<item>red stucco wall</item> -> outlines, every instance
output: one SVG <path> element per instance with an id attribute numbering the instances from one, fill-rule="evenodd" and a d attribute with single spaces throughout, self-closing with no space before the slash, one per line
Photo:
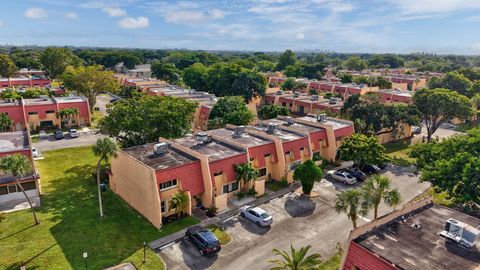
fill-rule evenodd
<path id="1" fill-rule="evenodd" d="M 189 190 L 192 196 L 199 194 L 204 192 L 203 178 L 201 168 L 200 161 L 194 161 L 196 162 L 189 163 L 182 166 L 172 168 L 166 170 L 156 171 L 157 184 L 175 179 L 181 183 L 182 190 L 186 191 Z"/>
<path id="2" fill-rule="evenodd" d="M 381 258 L 377 255 L 364 248 L 355 242 L 351 242 L 350 246 L 344 266 L 343 270 L 351 270 L 355 266 L 362 270 L 392 270 L 397 269 L 389 263 Z"/>

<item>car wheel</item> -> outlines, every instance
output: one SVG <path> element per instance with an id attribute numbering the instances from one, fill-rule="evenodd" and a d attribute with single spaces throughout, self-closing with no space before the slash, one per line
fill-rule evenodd
<path id="1" fill-rule="evenodd" d="M 345 180 L 342 181 L 344 182 L 342 183 L 347 184 L 347 181 Z"/>
<path id="2" fill-rule="evenodd" d="M 333 179 L 332 178 L 332 176 L 331 175 L 327 175 L 326 179 L 327 178 L 329 180 Z"/>
<path id="3" fill-rule="evenodd" d="M 256 224 L 261 227 L 261 223 L 258 221 L 257 220 Z"/>
<path id="4" fill-rule="evenodd" d="M 242 211 L 240 215 L 240 216 L 244 218 L 245 218 L 245 215 Z"/>
<path id="5" fill-rule="evenodd" d="M 199 252 L 201 256 L 204 256 L 204 254 L 203 250 L 200 250 Z"/>
<path id="6" fill-rule="evenodd" d="M 189 236 L 187 235 L 185 235 L 185 240 L 189 241 L 187 240 L 189 240 Z"/>

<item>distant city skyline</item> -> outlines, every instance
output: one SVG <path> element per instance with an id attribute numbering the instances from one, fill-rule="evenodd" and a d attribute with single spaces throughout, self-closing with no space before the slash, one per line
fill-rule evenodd
<path id="1" fill-rule="evenodd" d="M 3 11 L 0 15 L 0 45 L 77 46 L 163 49 L 168 48 L 180 48 L 198 50 L 281 51 L 288 49 L 299 51 L 325 51 L 359 53 L 406 53 L 423 52 L 443 54 L 480 54 L 480 1 L 458 0 L 287 0 L 206 1 L 98 0 L 27 0 L 23 1 L 6 1 L 1 4 Z"/>

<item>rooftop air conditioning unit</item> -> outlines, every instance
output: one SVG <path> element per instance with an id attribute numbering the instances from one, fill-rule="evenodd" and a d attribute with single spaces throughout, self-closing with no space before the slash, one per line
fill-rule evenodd
<path id="1" fill-rule="evenodd" d="M 324 113 L 321 113 L 317 115 L 317 122 L 325 122 L 327 117 L 328 116 Z"/>
<path id="2" fill-rule="evenodd" d="M 282 95 L 283 93 L 283 91 L 282 90 L 278 90 L 276 93 L 276 95 Z"/>
<path id="3" fill-rule="evenodd" d="M 167 153 L 168 147 L 169 149 L 170 144 L 166 142 L 162 142 L 154 145 L 154 154 L 156 155 L 163 156 Z"/>
<path id="4" fill-rule="evenodd" d="M 210 100 L 215 100 L 216 96 L 215 94 L 209 94 Z"/>
<path id="5" fill-rule="evenodd" d="M 329 104 L 336 104 L 338 100 L 337 99 L 336 97 L 332 97 L 330 98 L 329 99 Z"/>
<path id="6" fill-rule="evenodd" d="M 194 90 L 189 90 L 188 94 L 189 92 L 189 95 L 192 95 L 196 93 L 196 91 Z"/>
<path id="7" fill-rule="evenodd" d="M 318 101 L 319 97 L 318 95 L 311 95 L 311 99 L 310 97 L 311 101 Z"/>
<path id="8" fill-rule="evenodd" d="M 295 123 L 293 118 L 291 117 L 285 117 L 284 122 L 285 120 L 285 124 L 289 126 L 294 124 Z"/>
<path id="9" fill-rule="evenodd" d="M 480 238 L 480 230 L 473 227 L 467 224 L 451 218 L 446 221 L 446 222 L 444 231 L 440 232 L 440 236 L 444 237 L 449 240 L 459 244 L 465 247 L 470 248 L 476 246 Z"/>
<path id="10" fill-rule="evenodd" d="M 237 137 L 235 138 L 242 137 L 240 136 L 244 133 L 245 129 L 245 126 L 238 126 L 234 128 L 234 132 L 233 137 Z"/>
<path id="11" fill-rule="evenodd" d="M 269 134 L 274 134 L 278 126 L 278 124 L 274 123 L 269 123 L 267 127 L 266 132 Z"/>
<path id="12" fill-rule="evenodd" d="M 294 98 L 296 98 L 300 96 L 300 92 L 296 92 L 298 91 L 294 92 Z"/>
<path id="13" fill-rule="evenodd" d="M 197 144 L 205 144 L 211 141 L 211 135 L 210 137 L 207 133 L 203 132 L 201 132 L 196 134 L 196 140 Z"/>

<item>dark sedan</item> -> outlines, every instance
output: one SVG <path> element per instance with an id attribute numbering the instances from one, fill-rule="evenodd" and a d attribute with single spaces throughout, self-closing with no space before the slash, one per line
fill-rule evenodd
<path id="1" fill-rule="evenodd" d="M 187 229 L 185 236 L 186 239 L 191 241 L 197 248 L 202 256 L 213 255 L 221 250 L 221 246 L 218 240 L 213 233 L 199 226 L 194 226 Z"/>

